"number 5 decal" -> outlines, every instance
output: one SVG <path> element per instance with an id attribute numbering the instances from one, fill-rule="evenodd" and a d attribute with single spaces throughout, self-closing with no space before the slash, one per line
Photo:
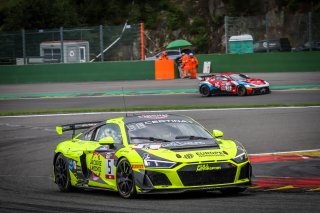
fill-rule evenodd
<path id="1" fill-rule="evenodd" d="M 114 161 L 115 153 L 113 152 L 111 153 L 106 153 L 105 160 L 105 178 L 108 179 L 115 179 L 114 172 Z"/>

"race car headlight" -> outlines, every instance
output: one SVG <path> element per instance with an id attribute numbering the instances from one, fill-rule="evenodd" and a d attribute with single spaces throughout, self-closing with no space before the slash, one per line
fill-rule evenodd
<path id="1" fill-rule="evenodd" d="M 246 153 L 242 147 L 238 146 L 237 147 L 237 152 L 236 156 L 232 159 L 233 161 L 239 164 L 247 161 L 248 159 L 248 157 Z"/>
<path id="2" fill-rule="evenodd" d="M 150 168 L 170 168 L 174 167 L 177 163 L 168 161 L 154 160 L 148 159 L 144 159 L 144 163 L 145 167 Z"/>

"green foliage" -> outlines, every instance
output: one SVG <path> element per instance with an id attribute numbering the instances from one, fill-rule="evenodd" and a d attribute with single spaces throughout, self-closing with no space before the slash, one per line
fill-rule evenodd
<path id="1" fill-rule="evenodd" d="M 193 38 L 191 42 L 194 44 L 196 44 L 197 50 L 198 51 L 202 52 L 207 49 L 206 48 L 208 45 L 208 33 L 206 28 L 206 24 L 205 20 L 199 17 L 194 17 L 192 22 L 193 23 L 188 26 L 188 31 L 187 33 L 191 35 L 192 39 Z"/>
<path id="2" fill-rule="evenodd" d="M 213 26 L 214 27 L 216 28 L 222 26 L 224 23 L 224 16 L 213 16 L 215 17 L 211 17 L 211 19 Z"/>
<path id="3" fill-rule="evenodd" d="M 159 36 L 160 43 L 166 39 L 175 37 L 172 32 L 180 29 L 178 36 L 190 39 L 197 47 L 200 52 L 205 52 L 209 45 L 209 36 L 214 30 L 223 28 L 223 21 L 224 15 L 231 16 L 248 16 L 265 14 L 268 5 L 280 10 L 297 12 L 320 11 L 320 5 L 319 0 L 279 0 L 275 1 L 261 0 L 222 0 L 226 8 L 221 8 L 220 16 L 213 17 L 207 16 L 209 13 L 207 6 L 212 1 L 206 0 L 187 0 L 183 1 L 173 0 L 156 0 L 152 1 L 148 0 L 5 0 L 0 2 L 0 31 L 17 31 L 23 29 L 50 29 L 62 26 L 67 28 L 83 26 L 95 26 L 102 25 L 107 26 L 122 25 L 128 20 L 129 24 L 136 24 L 143 21 L 146 30 L 154 31 L 155 36 Z M 167 33 L 164 35 L 159 35 L 159 31 Z"/>
<path id="4" fill-rule="evenodd" d="M 74 26 L 79 24 L 78 17 L 73 5 L 71 4 L 72 0 L 27 0 L 29 1 L 21 0 L 11 0 L 9 6 L 5 10 L 5 15 L 4 22 L 2 28 L 3 31 L 7 31 L 18 30 L 22 28 L 29 29 L 54 28 L 61 26 Z"/>
<path id="5" fill-rule="evenodd" d="M 226 6 L 227 15 L 230 16 L 247 16 L 260 14 L 263 9 L 264 3 L 264 1 L 258 0 L 223 0 Z"/>
<path id="6" fill-rule="evenodd" d="M 175 30 L 181 28 L 185 23 L 186 19 L 185 15 L 182 10 L 181 10 L 177 8 L 175 9 L 170 11 L 169 15 L 168 16 L 168 26 L 169 30 Z"/>

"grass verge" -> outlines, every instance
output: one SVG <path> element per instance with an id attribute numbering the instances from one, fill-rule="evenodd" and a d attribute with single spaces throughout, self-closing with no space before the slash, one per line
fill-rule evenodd
<path id="1" fill-rule="evenodd" d="M 320 106 L 320 103 L 298 103 L 294 104 L 238 104 L 216 105 L 202 105 L 186 106 L 172 105 L 158 106 L 136 107 L 128 107 L 125 111 L 144 111 L 165 110 L 172 110 L 195 109 L 210 109 L 233 108 L 250 108 L 273 107 L 290 107 L 313 106 Z M 77 113 L 100 112 L 123 112 L 125 108 L 121 107 L 115 108 L 88 108 L 66 109 L 40 110 L 20 111 L 4 111 L 0 112 L 0 116 L 21 115 L 44 114 L 68 113 Z"/>

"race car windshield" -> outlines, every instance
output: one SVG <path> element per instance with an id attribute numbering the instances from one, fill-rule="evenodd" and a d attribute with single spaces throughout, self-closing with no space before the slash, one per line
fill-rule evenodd
<path id="1" fill-rule="evenodd" d="M 249 79 L 249 77 L 243 74 L 232 74 L 229 76 L 233 79 L 232 80 L 238 81 L 242 81 L 248 79 Z"/>
<path id="2" fill-rule="evenodd" d="M 128 130 L 128 134 L 130 139 L 130 143 L 135 143 L 133 144 L 139 143 L 168 142 L 180 140 L 195 140 L 200 139 L 204 140 L 208 139 L 213 140 L 215 139 L 204 129 L 198 124 L 185 122 L 186 123 L 179 123 L 175 121 L 177 120 L 172 121 L 162 120 L 158 120 L 154 121 L 151 121 L 132 123 L 126 125 Z"/>

